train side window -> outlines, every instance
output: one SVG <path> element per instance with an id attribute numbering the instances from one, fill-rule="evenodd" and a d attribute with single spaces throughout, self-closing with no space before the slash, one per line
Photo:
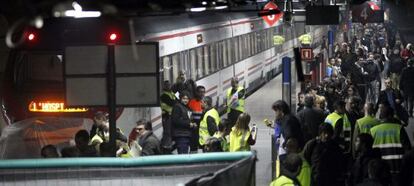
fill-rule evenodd
<path id="1" fill-rule="evenodd" d="M 267 49 L 268 48 L 267 45 L 267 34 L 266 30 L 263 30 L 262 33 L 262 40 L 263 38 L 262 43 L 263 47 L 263 51 Z"/>
<path id="2" fill-rule="evenodd" d="M 166 57 L 162 57 L 163 73 L 163 78 L 164 82 L 166 80 L 170 80 L 168 81 L 172 82 L 172 76 L 171 78 L 172 73 L 170 72 L 172 72 L 172 68 L 171 63 L 170 56 L 164 56 Z"/>
<path id="3" fill-rule="evenodd" d="M 197 61 L 196 51 L 197 50 L 194 49 L 190 50 L 189 54 L 190 66 L 191 72 L 190 70 L 191 74 L 190 72 L 191 76 L 190 74 L 191 79 L 196 80 L 197 78 L 197 63 L 196 59 Z"/>
<path id="4" fill-rule="evenodd" d="M 240 41 L 239 41 L 241 46 L 240 49 L 240 55 L 241 53 L 240 58 L 240 60 L 244 60 L 246 57 L 247 51 L 246 53 L 245 47 L 246 43 L 244 39 L 244 35 L 241 35 L 240 37 Z"/>
<path id="5" fill-rule="evenodd" d="M 226 47 L 225 49 L 227 50 L 227 60 L 229 65 L 230 65 L 234 62 L 233 61 L 232 57 L 233 59 L 232 50 L 233 52 L 232 48 L 233 48 L 231 44 L 231 41 L 233 40 L 229 39 L 227 41 L 226 39 L 226 44 L 225 48 Z"/>
<path id="6" fill-rule="evenodd" d="M 249 35 L 251 35 L 250 39 L 251 41 L 251 45 L 252 55 L 254 55 L 258 53 L 257 49 L 257 45 L 256 32 L 254 32 Z"/>
<path id="7" fill-rule="evenodd" d="M 180 70 L 184 72 L 186 79 L 190 79 L 191 76 L 190 75 L 191 71 L 190 73 L 189 61 L 189 57 L 188 52 L 189 54 L 188 50 L 186 50 L 181 52 L 180 53 L 180 58 L 179 62 L 180 66 L 179 65 Z"/>
<path id="8" fill-rule="evenodd" d="M 209 47 L 210 46 L 206 45 L 203 47 L 204 53 L 204 68 L 205 66 L 204 70 L 206 71 L 204 71 L 205 75 L 209 75 L 210 73 L 210 67 L 209 52 Z"/>
<path id="9" fill-rule="evenodd" d="M 273 44 L 272 40 L 273 42 L 272 38 L 273 34 L 273 30 L 271 29 L 269 29 L 267 30 L 268 34 L 267 40 L 268 46 L 268 48 L 270 48 L 273 46 L 272 42 Z"/>
<path id="10" fill-rule="evenodd" d="M 229 62 L 227 57 L 228 55 L 226 48 L 226 41 L 222 41 L 221 43 L 220 41 L 220 50 L 222 55 L 222 59 L 220 59 L 224 62 L 222 64 L 224 65 L 221 67 L 225 67 L 229 65 Z"/>
<path id="11" fill-rule="evenodd" d="M 204 56 L 203 47 L 199 47 L 196 49 L 197 61 L 197 78 L 200 78 L 204 76 L 204 63 L 203 59 L 204 61 Z"/>
<path id="12" fill-rule="evenodd" d="M 216 71 L 217 69 L 217 43 L 212 43 L 209 48 L 210 52 L 210 62 L 211 66 L 210 73 L 212 73 Z"/>
<path id="13" fill-rule="evenodd" d="M 232 38 L 234 46 L 234 57 L 235 61 L 233 62 L 238 62 L 240 59 L 239 46 L 239 42 L 238 37 L 233 37 L 235 38 Z"/>
<path id="14" fill-rule="evenodd" d="M 238 43 L 239 57 L 239 61 L 243 60 L 244 58 L 244 54 L 245 54 L 243 50 L 244 44 L 242 36 L 238 36 Z"/>
<path id="15" fill-rule="evenodd" d="M 267 49 L 266 42 L 266 35 L 267 35 L 265 30 L 263 30 L 262 32 L 261 30 L 262 35 L 262 39 L 261 43 L 262 47 L 262 51 L 266 50 Z"/>
<path id="16" fill-rule="evenodd" d="M 246 34 L 245 36 L 246 48 L 247 54 L 246 58 L 251 56 L 251 45 L 250 38 L 250 34 Z"/>
<path id="17" fill-rule="evenodd" d="M 260 32 L 258 32 L 257 31 L 256 36 L 257 42 L 256 40 L 257 44 L 257 47 L 259 51 L 259 52 L 263 51 L 262 45 L 261 44 L 262 40 Z"/>
<path id="18" fill-rule="evenodd" d="M 180 60 L 179 57 L 180 54 L 178 53 L 174 54 L 172 56 L 172 61 L 173 73 L 173 77 L 172 82 L 176 83 L 174 82 L 176 82 L 176 78 L 178 77 L 178 74 L 180 70 L 179 61 Z"/>

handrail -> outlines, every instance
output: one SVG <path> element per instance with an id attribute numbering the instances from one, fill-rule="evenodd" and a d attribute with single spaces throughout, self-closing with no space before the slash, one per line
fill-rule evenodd
<path id="1" fill-rule="evenodd" d="M 105 158 L 60 158 L 38 159 L 26 159 L 4 160 L 0 160 L 0 169 L 20 169 L 43 168 L 56 168 L 63 167 L 65 168 L 72 167 L 132 167 L 147 166 L 160 165 L 183 164 L 200 163 L 216 161 L 233 161 L 242 159 L 248 157 L 253 156 L 253 152 L 247 151 L 245 152 L 224 152 L 206 153 L 182 155 L 163 155 L 151 156 L 132 158 L 113 158 L 109 157 Z"/>

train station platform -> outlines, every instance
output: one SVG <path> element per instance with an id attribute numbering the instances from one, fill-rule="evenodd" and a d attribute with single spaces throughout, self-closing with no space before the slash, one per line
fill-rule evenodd
<path id="1" fill-rule="evenodd" d="M 261 186 L 268 185 L 271 181 L 272 176 L 271 157 L 271 136 L 274 130 L 266 126 L 263 121 L 265 118 L 273 120 L 275 116 L 273 111 L 271 108 L 272 103 L 277 100 L 282 98 L 282 76 L 278 75 L 277 77 L 270 81 L 262 87 L 247 98 L 245 103 L 246 107 L 246 111 L 251 115 L 251 120 L 250 124 L 256 124 L 258 128 L 258 131 L 256 143 L 252 148 L 252 150 L 256 150 L 257 152 L 258 161 L 256 163 L 256 184 Z"/>
<path id="2" fill-rule="evenodd" d="M 251 116 L 251 120 L 250 124 L 256 124 L 258 128 L 258 131 L 256 143 L 251 149 L 257 151 L 257 156 L 258 160 L 256 163 L 256 184 L 261 186 L 268 185 L 271 181 L 272 177 L 271 152 L 271 138 L 274 130 L 265 126 L 263 121 L 265 118 L 273 120 L 275 116 L 273 111 L 271 108 L 272 103 L 277 100 L 282 99 L 282 76 L 278 75 L 277 77 L 270 81 L 264 86 L 259 89 L 251 95 L 246 99 L 246 110 Z M 414 118 L 410 118 L 409 125 L 405 128 L 408 135 L 410 139 L 411 145 L 414 146 Z"/>

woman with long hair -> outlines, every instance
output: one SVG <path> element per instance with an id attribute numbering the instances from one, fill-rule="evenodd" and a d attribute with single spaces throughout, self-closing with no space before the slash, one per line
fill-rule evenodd
<path id="1" fill-rule="evenodd" d="M 241 151 L 250 151 L 250 146 L 255 144 L 256 137 L 257 131 L 251 131 L 249 125 L 251 117 L 248 113 L 242 113 L 238 118 L 235 125 L 232 129 L 230 133 L 230 146 L 229 150 L 230 152 Z M 254 126 L 253 128 L 255 130 L 256 130 Z"/>

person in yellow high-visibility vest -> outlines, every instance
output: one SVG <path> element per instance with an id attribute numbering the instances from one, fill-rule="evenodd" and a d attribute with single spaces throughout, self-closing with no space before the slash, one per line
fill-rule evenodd
<path id="1" fill-rule="evenodd" d="M 341 145 L 343 149 L 346 153 L 350 153 L 351 151 L 351 141 L 352 137 L 351 132 L 351 124 L 346 113 L 345 108 L 345 102 L 341 100 L 339 100 L 334 103 L 334 107 L 335 111 L 327 116 L 325 120 L 325 122 L 331 124 L 334 129 L 335 132 L 334 137 L 337 142 Z"/>
<path id="2" fill-rule="evenodd" d="M 300 168 L 300 170 L 296 177 L 295 177 L 300 184 L 302 186 L 310 186 L 311 184 L 311 168 L 309 164 L 305 159 L 302 154 L 300 154 L 301 149 L 300 151 L 298 140 L 294 138 L 291 138 L 287 140 L 286 145 L 286 150 L 287 154 L 285 154 L 277 159 L 276 168 L 276 178 L 280 177 L 284 171 L 280 170 L 283 168 L 284 160 L 285 162 L 286 158 L 292 154 L 298 154 L 299 156 L 302 160 L 302 164 Z"/>
<path id="3" fill-rule="evenodd" d="M 293 153 L 288 156 L 287 156 L 282 166 L 283 167 L 283 171 L 282 171 L 280 176 L 269 185 L 272 186 L 294 186 L 301 185 L 301 183 L 297 178 L 298 175 L 301 169 L 302 163 L 303 163 L 301 157 L 297 154 Z"/>
<path id="4" fill-rule="evenodd" d="M 174 93 L 171 88 L 171 84 L 170 81 L 166 80 L 163 85 L 163 93 L 161 94 L 160 101 L 160 105 L 162 112 L 162 119 L 163 133 L 161 141 L 161 148 L 163 152 L 164 153 L 168 154 L 171 152 L 172 148 L 171 126 L 171 122 L 170 120 L 173 106 L 178 102 L 178 101 Z"/>
<path id="5" fill-rule="evenodd" d="M 208 96 L 205 96 L 202 101 L 202 107 L 205 113 L 204 114 L 201 121 L 200 120 L 199 137 L 199 145 L 204 146 L 206 141 L 213 136 L 218 130 L 218 126 L 220 122 L 220 117 L 218 112 L 212 105 L 212 98 Z"/>
<path id="6" fill-rule="evenodd" d="M 307 34 L 304 34 L 300 36 L 299 36 L 298 40 L 299 40 L 303 48 L 304 47 L 310 47 L 312 42 L 312 36 L 310 34 L 306 33 Z"/>
<path id="7" fill-rule="evenodd" d="M 362 133 L 370 133 L 370 129 L 375 126 L 379 124 L 380 122 L 379 120 L 375 118 L 376 111 L 375 109 L 375 105 L 372 103 L 366 103 L 364 106 L 364 112 L 365 116 L 357 120 L 355 126 L 354 125 L 354 130 L 352 138 L 352 142 L 353 148 L 352 147 L 354 157 L 355 157 L 356 149 L 356 145 L 357 137 Z"/>
<path id="8" fill-rule="evenodd" d="M 229 128 L 233 127 L 236 121 L 241 113 L 245 112 L 245 105 L 244 107 L 245 101 L 245 89 L 241 86 L 239 86 L 239 82 L 237 77 L 233 77 L 231 80 L 231 88 L 229 88 L 226 92 L 226 101 L 227 111 L 229 123 Z"/>
<path id="9" fill-rule="evenodd" d="M 274 37 L 273 35 L 273 44 L 276 45 L 281 45 L 285 42 L 285 38 L 283 36 L 279 35 L 275 35 Z"/>
<path id="10" fill-rule="evenodd" d="M 251 131 L 249 127 L 250 117 L 251 116 L 247 113 L 241 113 L 237 121 L 235 126 L 231 129 L 230 136 L 230 143 L 229 150 L 230 152 L 243 151 L 250 151 L 250 146 L 255 144 L 256 137 L 257 133 L 256 131 Z"/>

